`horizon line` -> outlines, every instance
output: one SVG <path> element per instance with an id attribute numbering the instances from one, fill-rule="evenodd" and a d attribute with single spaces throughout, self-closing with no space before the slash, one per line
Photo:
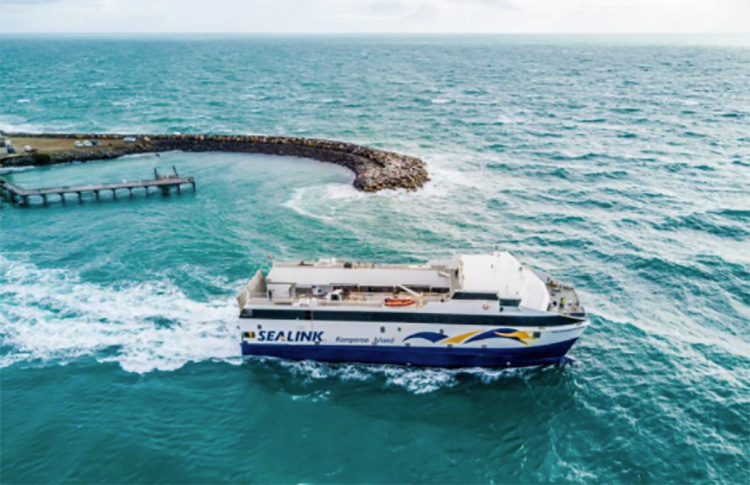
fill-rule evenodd
<path id="1" fill-rule="evenodd" d="M 188 31 L 152 32 L 147 31 L 139 32 L 120 31 L 74 32 L 57 31 L 43 32 L 30 31 L 26 32 L 15 31 L 9 32 L 0 31 L 0 35 L 214 35 L 218 36 L 225 35 L 374 35 L 472 35 L 558 35 L 587 36 L 594 35 L 598 36 L 641 35 L 664 35 L 687 36 L 703 35 L 710 36 L 718 35 L 735 36 L 750 36 L 750 32 L 665 32 L 643 31 L 613 32 L 571 32 L 567 31 L 551 32 L 473 32 L 451 31 L 415 32 L 381 31 L 353 32 L 344 31 L 326 32 L 321 31 L 307 32 L 292 32 L 280 31 L 258 32 L 192 32 Z"/>

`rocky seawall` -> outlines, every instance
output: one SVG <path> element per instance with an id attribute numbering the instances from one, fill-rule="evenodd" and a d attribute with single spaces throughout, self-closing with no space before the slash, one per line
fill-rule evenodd
<path id="1" fill-rule="evenodd" d="M 51 134 L 5 133 L 3 135 L 13 140 L 16 150 L 22 151 L 25 144 L 35 148 L 35 140 L 40 146 L 38 153 L 7 155 L 0 155 L 0 166 L 46 165 L 80 161 L 111 159 L 125 155 L 180 150 L 188 152 L 240 152 L 303 157 L 344 166 L 352 170 L 356 176 L 354 183 L 355 188 L 367 192 L 374 192 L 386 189 L 400 189 L 415 190 L 422 187 L 429 179 L 425 163 L 419 158 L 360 145 L 330 140 L 291 137 L 243 135 L 200 135 L 194 134 L 152 135 L 76 134 Z M 99 146 L 78 147 L 74 145 L 74 140 L 99 140 Z M 136 141 L 125 142 L 130 136 Z"/>

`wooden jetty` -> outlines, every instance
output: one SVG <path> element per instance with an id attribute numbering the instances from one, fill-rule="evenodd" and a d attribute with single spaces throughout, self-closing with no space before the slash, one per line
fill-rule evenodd
<path id="1" fill-rule="evenodd" d="M 98 201 L 101 193 L 111 191 L 113 199 L 117 199 L 117 190 L 127 190 L 132 198 L 134 189 L 144 189 L 147 197 L 152 186 L 160 189 L 163 195 L 168 195 L 173 188 L 180 194 L 182 185 L 191 185 L 194 192 L 196 185 L 194 177 L 180 177 L 176 170 L 173 166 L 173 174 L 160 174 L 156 168 L 154 171 L 155 175 L 154 179 L 137 181 L 125 181 L 117 183 L 91 184 L 87 185 L 58 187 L 35 189 L 24 189 L 0 177 L 0 197 L 4 198 L 12 203 L 24 206 L 28 206 L 33 197 L 38 197 L 46 205 L 50 196 L 58 196 L 63 205 L 66 201 L 66 195 L 75 195 L 81 203 L 84 193 L 93 193 Z"/>

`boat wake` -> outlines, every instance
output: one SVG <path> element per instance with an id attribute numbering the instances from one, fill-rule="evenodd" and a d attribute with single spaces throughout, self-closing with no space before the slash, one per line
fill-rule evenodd
<path id="1" fill-rule="evenodd" d="M 463 382 L 471 382 L 485 384 L 495 383 L 505 379 L 523 379 L 536 375 L 540 372 L 556 371 L 557 366 L 502 369 L 476 368 L 444 369 L 440 368 L 426 368 L 379 364 L 341 363 L 336 364 L 310 361 L 291 361 L 265 357 L 253 358 L 253 362 L 269 367 L 274 367 L 308 384 L 324 381 L 353 382 L 366 383 L 386 389 L 401 389 L 414 394 L 425 394 L 452 388 Z M 320 393 L 316 392 L 311 397 L 318 399 Z"/>
<path id="2" fill-rule="evenodd" d="M 187 363 L 214 359 L 235 363 L 241 363 L 236 338 L 236 309 L 231 298 L 205 302 L 191 300 L 178 288 L 168 283 L 144 283 L 122 286 L 103 286 L 82 281 L 78 275 L 66 270 L 41 269 L 28 262 L 10 260 L 0 255 L 0 369 L 16 363 L 26 363 L 30 365 L 65 364 L 83 358 L 92 357 L 101 362 L 117 362 L 125 371 L 141 373 L 157 370 L 175 370 Z"/>

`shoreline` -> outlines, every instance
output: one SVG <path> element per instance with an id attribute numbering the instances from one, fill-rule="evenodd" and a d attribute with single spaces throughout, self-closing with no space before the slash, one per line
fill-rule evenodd
<path id="1" fill-rule="evenodd" d="M 16 150 L 20 153 L 27 144 L 38 152 L 0 155 L 0 167 L 43 166 L 78 161 L 82 162 L 113 159 L 132 154 L 155 153 L 179 150 L 187 152 L 232 152 L 295 156 L 344 166 L 355 173 L 354 187 L 360 191 L 369 192 L 392 189 L 418 190 L 429 180 L 425 162 L 415 157 L 360 145 L 332 140 L 292 137 L 248 135 L 167 134 L 96 134 L 64 133 L 44 134 L 0 132 L 5 137 L 12 141 Z M 76 146 L 75 141 L 98 140 L 98 146 Z"/>

